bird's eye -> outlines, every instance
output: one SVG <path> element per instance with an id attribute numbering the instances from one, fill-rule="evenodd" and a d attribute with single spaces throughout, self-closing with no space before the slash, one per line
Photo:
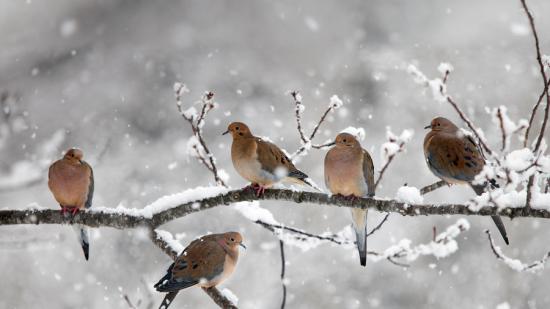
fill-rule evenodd
<path id="1" fill-rule="evenodd" d="M 348 141 L 345 139 L 343 139 L 343 142 L 346 143 Z"/>
<path id="2" fill-rule="evenodd" d="M 440 126 L 442 124 L 438 123 L 437 122 L 437 126 Z"/>
<path id="3" fill-rule="evenodd" d="M 234 128 L 236 129 L 234 130 L 237 130 L 238 132 L 239 128 L 238 126 Z"/>
<path id="4" fill-rule="evenodd" d="M 233 243 L 234 239 L 234 238 L 230 238 L 230 239 Z"/>

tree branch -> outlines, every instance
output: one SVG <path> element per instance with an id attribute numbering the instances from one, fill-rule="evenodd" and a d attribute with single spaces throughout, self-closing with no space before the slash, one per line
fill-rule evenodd
<path id="1" fill-rule="evenodd" d="M 447 215 L 489 216 L 498 215 L 512 218 L 517 217 L 550 218 L 550 210 L 544 209 L 536 209 L 524 207 L 499 209 L 491 206 L 484 206 L 477 212 L 470 209 L 468 205 L 460 204 L 418 204 L 412 205 L 394 200 L 388 200 L 368 198 L 359 198 L 353 201 L 335 195 L 331 196 L 323 193 L 296 191 L 281 189 L 267 189 L 263 196 L 258 197 L 251 190 L 239 189 L 212 197 L 187 202 L 171 208 L 156 212 L 149 216 L 145 215 L 137 209 L 133 209 L 131 214 L 124 210 L 105 211 L 105 209 L 95 210 L 88 210 L 80 212 L 74 217 L 62 216 L 60 211 L 52 209 L 0 210 L 0 225 L 35 224 L 81 224 L 92 227 L 110 227 L 119 229 L 132 228 L 143 226 L 151 226 L 156 227 L 178 218 L 184 217 L 190 214 L 219 206 L 240 202 L 260 200 L 273 200 L 294 202 L 298 205 L 305 203 L 316 205 L 323 205 L 352 208 L 373 209 L 382 212 L 394 212 L 406 216 Z"/>

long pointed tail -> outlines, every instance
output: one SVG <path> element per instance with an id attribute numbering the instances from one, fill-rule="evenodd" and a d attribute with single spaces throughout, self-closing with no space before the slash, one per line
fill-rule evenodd
<path id="1" fill-rule="evenodd" d="M 356 237 L 356 243 L 360 259 L 360 263 L 362 266 L 366 266 L 367 250 L 367 210 L 357 209 L 352 209 L 351 212 L 352 212 L 353 226 L 355 231 Z"/>
<path id="2" fill-rule="evenodd" d="M 500 233 L 503 239 L 508 246 L 509 244 L 509 240 L 508 238 L 506 229 L 502 220 L 500 216 L 491 216 L 491 217 Z M 475 185 L 471 184 L 472 189 L 476 192 L 477 195 L 481 195 L 483 194 L 485 190 L 485 186 L 483 185 Z"/>
<path id="3" fill-rule="evenodd" d="M 179 291 L 175 291 L 167 293 L 158 309 L 167 309 L 172 302 L 174 298 L 175 298 Z"/>
<path id="4" fill-rule="evenodd" d="M 87 227 L 80 225 L 74 225 L 73 227 L 76 233 L 83 251 L 84 256 L 87 261 L 89 258 L 89 230 Z"/>

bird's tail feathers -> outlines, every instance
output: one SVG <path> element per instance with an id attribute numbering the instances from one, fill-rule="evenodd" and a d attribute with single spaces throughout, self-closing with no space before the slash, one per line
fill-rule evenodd
<path id="1" fill-rule="evenodd" d="M 75 224 L 77 225 L 73 225 L 73 227 L 77 235 L 80 244 L 83 250 L 83 253 L 86 260 L 90 259 L 89 258 L 89 228 L 79 224 Z"/>
<path id="2" fill-rule="evenodd" d="M 509 240 L 508 238 L 506 229 L 502 220 L 499 216 L 491 216 L 491 217 L 500 233 L 503 239 L 508 246 L 509 244 Z M 485 185 L 478 185 L 470 184 L 472 188 L 475 192 L 478 195 L 482 195 L 485 191 L 487 186 Z M 490 181 L 490 185 L 494 187 L 495 186 L 499 187 L 498 186 L 494 180 Z"/>
<path id="3" fill-rule="evenodd" d="M 353 228 L 354 228 L 356 236 L 356 243 L 360 259 L 360 263 L 362 266 L 366 266 L 367 250 L 367 210 L 357 209 L 352 209 Z"/>

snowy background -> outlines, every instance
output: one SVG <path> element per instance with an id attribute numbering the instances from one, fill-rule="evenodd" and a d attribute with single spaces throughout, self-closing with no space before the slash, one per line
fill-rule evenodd
<path id="1" fill-rule="evenodd" d="M 367 135 L 361 144 L 373 154 L 376 169 L 380 169 L 380 145 L 386 141 L 386 127 L 397 133 L 410 128 L 416 133 L 404 153 L 397 155 L 376 195 L 392 197 L 403 183 L 420 187 L 437 181 L 425 165 L 422 152 L 423 128 L 437 114 L 461 123 L 449 105 L 434 103 L 429 92 L 415 84 L 405 68 L 412 63 L 434 78 L 439 63 L 446 60 L 456 67 L 449 82 L 449 91 L 496 146 L 501 137 L 484 108 L 506 105 L 513 120 L 527 117 L 542 88 L 535 57 L 533 39 L 519 1 L 305 1 L 248 1 L 237 4 L 232 1 L 2 1 L 0 8 L 0 91 L 7 93 L 0 122 L 0 199 L 2 208 L 24 208 L 34 203 L 51 208 L 58 208 L 46 186 L 47 165 L 71 145 L 81 147 L 95 171 L 96 187 L 93 206 L 141 208 L 163 196 L 214 182 L 210 174 L 187 154 L 188 126 L 177 113 L 172 86 L 175 81 L 185 82 L 192 92 L 184 98 L 189 106 L 206 90 L 213 90 L 220 107 L 209 115 L 204 134 L 221 167 L 230 175 L 229 184 L 236 189 L 246 184 L 233 169 L 229 156 L 230 137 L 220 135 L 230 121 L 245 121 L 257 135 L 268 136 L 291 153 L 300 146 L 295 126 L 293 101 L 287 90 L 300 90 L 306 107 L 304 124 L 309 132 L 335 93 L 346 105 L 331 115 L 315 142 L 323 142 L 347 126 L 363 127 Z M 324 244 L 310 250 L 287 246 L 288 308 L 495 308 L 506 301 L 510 308 L 548 308 L 550 304 L 548 269 L 537 274 L 517 273 L 495 259 L 482 229 L 493 228 L 490 218 L 467 217 L 473 227 L 458 238 L 459 251 L 444 260 L 421 256 L 408 270 L 383 261 L 360 268 L 354 248 Z M 1 308 L 128 308 L 122 294 L 145 309 L 151 300 L 156 309 L 163 295 L 148 291 L 169 265 L 171 260 L 148 240 L 143 230 L 93 229 L 90 262 L 85 262 L 70 226 L 17 226 L 0 228 Z M 278 239 L 230 207 L 219 207 L 168 223 L 162 228 L 175 233 L 183 245 L 205 232 L 241 231 L 249 248 L 242 254 L 236 273 L 222 285 L 238 296 L 241 308 L 279 308 L 281 297 Z M 282 202 L 262 202 L 279 221 L 317 233 L 341 230 L 349 224 L 348 210 L 316 206 L 298 207 Z M 431 240 L 433 225 L 441 232 L 459 217 L 428 217 L 406 218 L 393 214 L 386 225 L 369 240 L 370 249 L 381 251 L 407 237 L 415 244 Z M 539 258 L 549 249 L 550 224 L 538 219 L 505 220 L 512 244 L 504 252 L 527 262 Z M 549 1 L 529 0 L 536 19 L 543 51 L 550 51 Z M 216 308 L 210 298 L 197 288 L 181 292 L 175 302 L 181 308 Z M 474 195 L 467 187 L 443 188 L 427 196 L 425 202 L 465 202 Z M 325 151 L 315 151 L 296 165 L 323 185 L 322 164 Z M 384 215 L 370 212 L 369 225 L 374 226 Z"/>

